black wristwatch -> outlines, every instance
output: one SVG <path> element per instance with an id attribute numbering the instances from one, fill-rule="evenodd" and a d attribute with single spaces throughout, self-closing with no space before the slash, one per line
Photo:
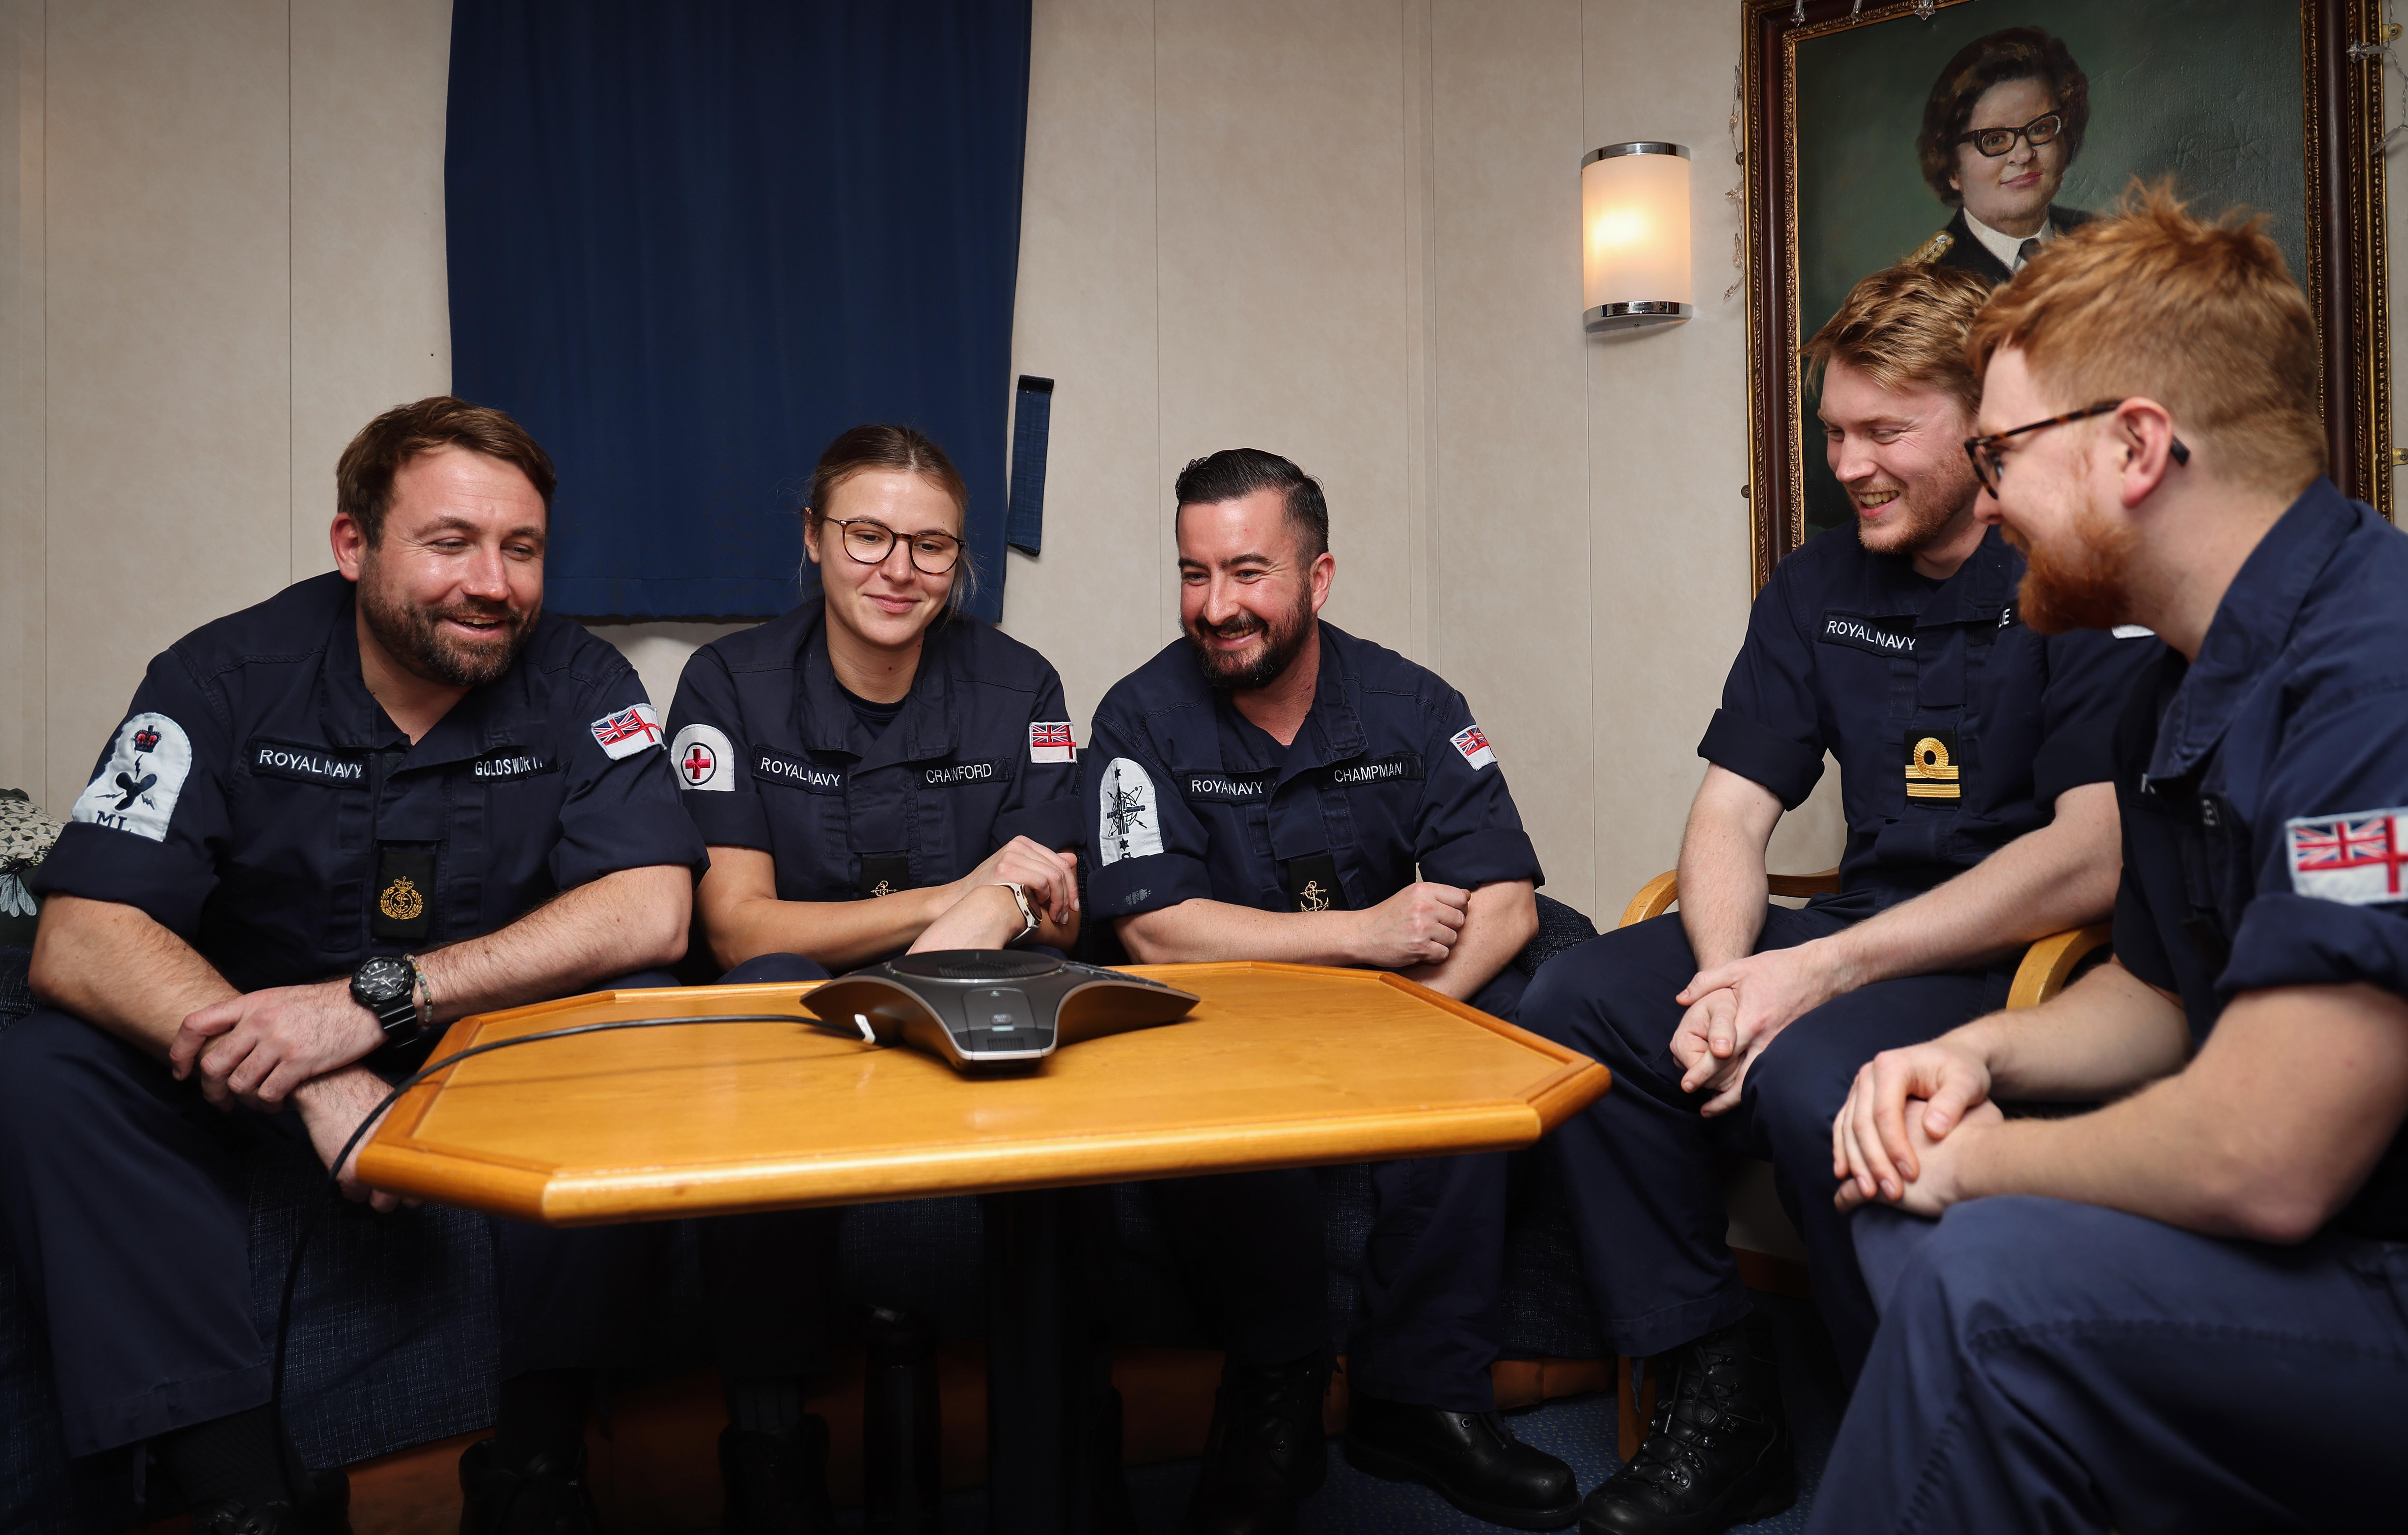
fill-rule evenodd
<path id="1" fill-rule="evenodd" d="M 353 971 L 350 985 L 351 997 L 377 1017 L 390 1046 L 412 1042 L 424 1032 L 426 1025 L 417 999 L 417 968 L 408 956 L 377 955 L 363 961 Z"/>

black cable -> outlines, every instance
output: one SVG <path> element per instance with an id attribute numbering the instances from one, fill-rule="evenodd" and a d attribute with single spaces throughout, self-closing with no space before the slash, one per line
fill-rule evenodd
<path id="1" fill-rule="evenodd" d="M 364 1138 L 398 1099 L 429 1077 L 472 1056 L 537 1042 L 614 1030 L 685 1025 L 752 1023 L 799 1023 L 820 1028 L 829 1027 L 822 1020 L 806 1013 L 734 1013 L 610 1020 L 542 1031 L 478 1044 L 431 1062 L 400 1080 L 351 1134 L 332 1164 L 322 1196 L 308 1207 L 289 1262 L 279 1305 L 272 1370 L 270 1406 L 279 1433 L 290 1443 L 282 1411 L 283 1389 L 292 1308 L 307 1244 L 330 1199 L 340 1194 L 340 1171 Z"/>

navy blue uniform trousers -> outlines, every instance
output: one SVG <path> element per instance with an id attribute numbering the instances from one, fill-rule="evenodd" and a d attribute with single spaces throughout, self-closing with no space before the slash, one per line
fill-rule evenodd
<path id="1" fill-rule="evenodd" d="M 0 1037 L 0 1219 L 33 1305 L 46 1323 L 68 1454 L 80 1456 L 261 1405 L 269 1399 L 270 1344 L 256 1326 L 240 1155 L 262 1140 L 308 1146 L 297 1114 L 214 1110 L 193 1083 L 177 1083 L 163 1064 L 103 1031 L 58 1011 L 38 1008 Z M 582 1330 L 596 1313 L 578 1298 L 591 1286 L 579 1260 L 580 1236 L 497 1221 L 507 1374 L 539 1365 L 595 1363 L 608 1337 Z M 674 983 L 665 973 L 647 972 L 610 983 L 621 989 Z"/>
<path id="2" fill-rule="evenodd" d="M 1740 1105 L 1710 1121 L 1698 1110 L 1711 1094 L 1684 1095 L 1670 1044 L 1685 1010 L 1674 999 L 1698 968 L 1677 913 L 1607 933 L 1561 954 L 1542 968 L 1523 1000 L 1519 1024 L 1606 1064 L 1614 1078 L 1607 1094 L 1553 1135 L 1600 1327 L 1619 1354 L 1657 1356 L 1743 1317 L 1750 1308 L 1730 1250 L 1718 1152 L 1735 1152 L 1771 1160 L 1782 1203 L 1804 1241 L 1816 1298 L 1848 1377 L 1855 1378 L 1875 1321 L 1845 1226 L 1831 1205 L 1830 1126 L 1859 1068 L 1880 1051 L 1928 1040 L 2005 1002 L 2011 970 L 1943 973 L 1875 982 L 1794 1020 L 1749 1067 Z M 1797 910 L 1770 906 L 1756 952 L 1789 947 L 1839 931 L 1870 911 L 1862 897 L 1842 897 Z"/>
<path id="3" fill-rule="evenodd" d="M 1352 1386 L 1390 1399 L 1479 1412 L 1494 1407 L 1488 1370 L 1496 1356 L 1505 1196 L 1502 1155 L 1392 1160 L 1371 1168 L 1378 1212 L 1360 1270 L 1360 1309 L 1348 1343 Z M 1329 1338 L 1325 1223 L 1319 1179 L 1309 1168 L 1153 1181 L 1141 1186 L 1162 1220 L 1182 1270 L 1196 1277 L 1195 1297 L 1224 1347 L 1241 1364 L 1268 1368 L 1326 1347 Z M 822 980 L 827 972 L 800 955 L 772 954 L 746 962 L 721 978 L 727 983 Z M 1511 1018 L 1526 980 L 1509 968 L 1471 1000 L 1474 1006 Z M 758 1217 L 750 1227 L 750 1241 L 795 1242 L 796 1214 Z"/>
<path id="4" fill-rule="evenodd" d="M 1881 1327 L 1814 1500 L 1809 1531 L 1869 1535 L 1900 1532 L 2187 1532 L 2399 1530 L 2408 1499 L 2401 1430 L 2408 1421 L 2408 1245 L 2327 1232 L 2293 1248 L 2215 1239 L 2098 1206 L 2014 1195 L 1961 1203 L 1936 1224 L 1877 1209 L 1852 1217 L 1882 1309 Z"/>

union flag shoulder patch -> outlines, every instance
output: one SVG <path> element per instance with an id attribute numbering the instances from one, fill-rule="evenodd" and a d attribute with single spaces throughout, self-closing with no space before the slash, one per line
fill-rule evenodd
<path id="1" fill-rule="evenodd" d="M 591 733 L 609 756 L 616 760 L 662 744 L 657 712 L 649 702 L 638 702 L 628 708 L 590 723 Z"/>
<path id="2" fill-rule="evenodd" d="M 1450 741 L 1475 771 L 1496 764 L 1497 758 L 1481 727 L 1474 724 L 1453 735 Z"/>
<path id="3" fill-rule="evenodd" d="M 2293 819 L 2286 823 L 2286 850 L 2295 894 L 2353 905 L 2377 905 L 2408 901 L 2408 889 L 2402 889 L 2402 864 L 2408 864 L 2408 807 L 2354 811 L 2333 816 Z"/>
<path id="4" fill-rule="evenodd" d="M 1029 760 L 1033 763 L 1068 763 L 1076 761 L 1076 749 L 1070 721 L 1031 722 L 1029 725 Z"/>

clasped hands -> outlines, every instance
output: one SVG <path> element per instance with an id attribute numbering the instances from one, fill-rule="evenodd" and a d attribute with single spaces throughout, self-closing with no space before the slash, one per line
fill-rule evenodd
<path id="1" fill-rule="evenodd" d="M 1680 1087 L 1684 1093 L 1712 1092 L 1700 1112 L 1711 1118 L 1738 1106 L 1748 1068 L 1779 1033 L 1801 1015 L 1857 985 L 1830 944 L 1819 940 L 1757 954 L 1699 971 L 1675 999 L 1687 1009 L 1669 1045 L 1671 1055 L 1684 1069 Z"/>
<path id="2" fill-rule="evenodd" d="M 222 1110 L 240 1105 L 265 1112 L 280 1112 L 289 1101 L 298 1112 L 322 1162 L 332 1160 L 388 1090 L 380 1078 L 354 1064 L 382 1044 L 385 1036 L 375 1017 L 351 997 L 347 979 L 313 984 L 271 988 L 237 996 L 195 1011 L 183 1019 L 169 1050 L 170 1069 L 179 1081 L 197 1076 L 204 1097 Z M 340 1171 L 341 1191 L 353 1200 L 366 1200 L 381 1212 L 406 1202 L 392 1195 L 367 1189 L 356 1181 L 356 1151 Z"/>
<path id="3" fill-rule="evenodd" d="M 1832 1126 L 1833 1173 L 1841 1181 L 1833 1203 L 1842 1212 L 1877 1201 L 1934 1219 L 1964 1196 L 1962 1171 L 1971 1147 L 2005 1117 L 1990 1097 L 1991 1075 L 1985 1059 L 1963 1043 L 1946 1039 L 1882 1053 L 1861 1068 Z"/>

